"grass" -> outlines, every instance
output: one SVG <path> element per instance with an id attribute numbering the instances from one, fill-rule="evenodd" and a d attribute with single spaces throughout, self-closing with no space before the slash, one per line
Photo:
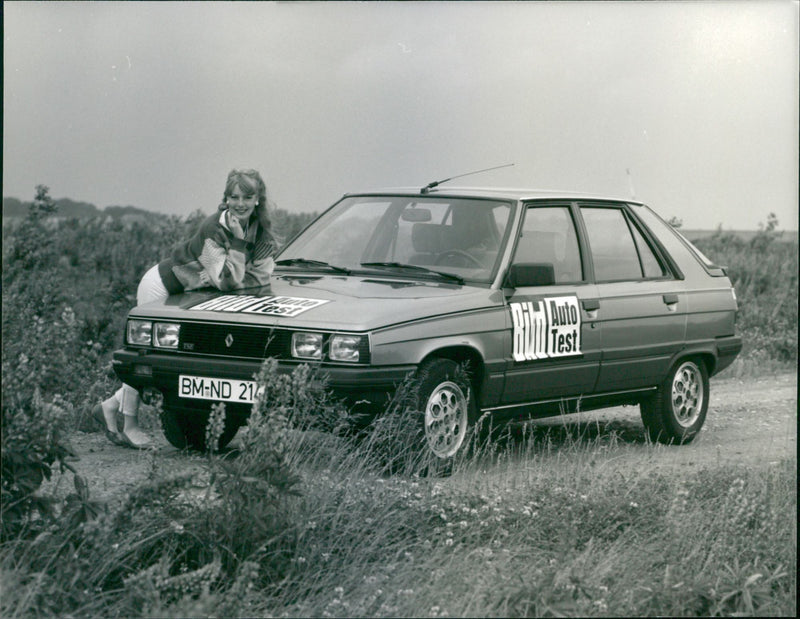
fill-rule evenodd
<path id="1" fill-rule="evenodd" d="M 796 615 L 796 460 L 759 468 L 710 466 L 690 471 L 646 465 L 668 447 L 643 443 L 645 464 L 634 468 L 618 457 L 618 433 L 520 432 L 510 438 L 498 437 L 469 452 L 446 478 L 415 475 L 411 466 L 401 474 L 387 474 L 384 450 L 397 449 L 383 436 L 357 439 L 291 429 L 292 411 L 285 407 L 278 415 L 289 420 L 270 447 L 263 444 L 263 432 L 277 425 L 267 412 L 244 434 L 242 452 L 208 458 L 208 474 L 190 480 L 155 476 L 148 486 L 135 490 L 123 508 L 76 527 L 56 527 L 32 541 L 5 545 L 2 557 L 3 583 L 2 616 L 323 616 L 519 616 L 728 615 L 735 614 Z M 267 476 L 252 468 L 274 456 Z"/>

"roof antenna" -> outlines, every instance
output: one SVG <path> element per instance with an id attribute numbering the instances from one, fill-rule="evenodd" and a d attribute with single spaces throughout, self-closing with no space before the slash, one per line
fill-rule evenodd
<path id="1" fill-rule="evenodd" d="M 502 168 L 513 166 L 516 164 L 510 163 L 502 165 L 488 168 L 481 170 L 470 172 L 463 174 L 458 175 L 445 179 L 438 181 L 431 182 L 420 190 L 420 193 L 424 194 L 429 192 L 430 189 L 434 188 L 443 183 L 459 178 L 466 176 L 485 172 Z"/>
<path id="2" fill-rule="evenodd" d="M 636 201 L 636 196 L 633 182 L 632 175 L 629 168 L 626 168 L 627 178 L 628 176 L 629 187 L 632 199 Z"/>

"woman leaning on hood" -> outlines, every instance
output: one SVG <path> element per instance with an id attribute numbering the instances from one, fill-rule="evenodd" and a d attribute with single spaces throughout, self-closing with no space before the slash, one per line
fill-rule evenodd
<path id="1" fill-rule="evenodd" d="M 177 245 L 168 258 L 149 269 L 141 279 L 137 292 L 137 305 L 159 300 L 184 291 L 210 287 L 225 291 L 268 284 L 274 267 L 273 257 L 277 249 L 275 240 L 272 234 L 266 186 L 258 171 L 233 169 L 228 175 L 222 201 L 217 212 L 204 220 L 190 239 Z M 139 391 L 124 383 L 112 396 L 94 407 L 93 415 L 106 426 L 106 437 L 116 444 L 142 449 L 152 447 L 152 441 L 139 425 L 138 414 L 140 400 Z M 124 421 L 123 429 L 119 431 L 116 419 L 117 412 L 122 412 Z"/>

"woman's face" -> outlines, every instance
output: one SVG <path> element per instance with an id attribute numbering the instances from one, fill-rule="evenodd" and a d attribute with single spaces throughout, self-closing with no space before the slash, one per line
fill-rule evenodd
<path id="1" fill-rule="evenodd" d="M 251 216 L 255 208 L 257 201 L 257 195 L 253 194 L 245 194 L 240 187 L 236 186 L 231 192 L 226 199 L 226 203 L 230 213 L 239 219 L 244 224 Z"/>

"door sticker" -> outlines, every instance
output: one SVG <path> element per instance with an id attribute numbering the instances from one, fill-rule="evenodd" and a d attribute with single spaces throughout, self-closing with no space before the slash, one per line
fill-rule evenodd
<path id="1" fill-rule="evenodd" d="M 250 313 L 265 315 L 293 317 L 313 308 L 329 302 L 325 300 L 280 296 L 274 296 L 260 297 L 252 295 L 224 295 L 203 302 L 188 309 L 195 310 Z"/>
<path id="2" fill-rule="evenodd" d="M 560 296 L 558 297 L 547 297 L 537 301 L 509 303 L 513 325 L 513 359 L 518 362 L 581 355 L 581 314 L 576 296 Z"/>

